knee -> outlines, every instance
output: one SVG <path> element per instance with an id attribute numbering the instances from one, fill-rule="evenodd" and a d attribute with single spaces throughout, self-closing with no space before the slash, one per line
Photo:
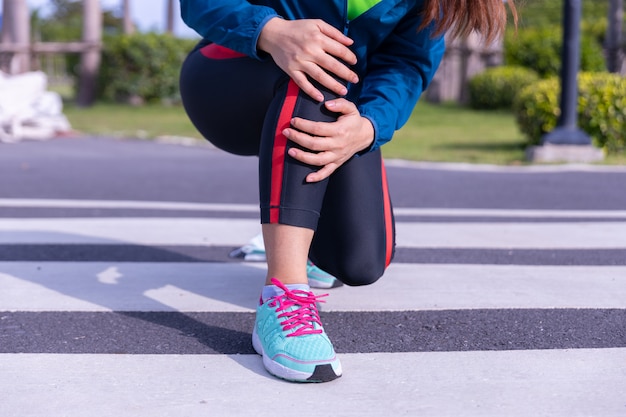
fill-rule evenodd
<path id="1" fill-rule="evenodd" d="M 333 275 L 344 284 L 351 286 L 361 286 L 373 284 L 382 277 L 390 261 L 393 257 L 395 251 L 392 251 L 390 258 L 388 255 L 384 244 L 370 245 L 353 245 L 343 244 L 330 246 L 328 245 L 316 246 L 310 254 L 311 260 L 323 270 Z"/>
<path id="2" fill-rule="evenodd" d="M 384 274 L 386 267 L 385 262 L 377 262 L 375 259 L 367 262 L 353 263 L 342 265 L 336 276 L 343 283 L 350 286 L 361 286 L 373 284 Z"/>

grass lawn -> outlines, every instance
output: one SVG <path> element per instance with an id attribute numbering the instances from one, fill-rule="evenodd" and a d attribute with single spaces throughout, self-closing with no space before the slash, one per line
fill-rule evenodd
<path id="1" fill-rule="evenodd" d="M 165 106 L 157 105 L 134 107 L 126 105 L 108 104 L 98 104 L 89 108 L 79 108 L 71 104 L 64 107 L 64 113 L 67 117 L 74 130 L 88 134 L 95 135 L 122 137 L 153 138 L 160 136 L 179 136 L 201 138 L 186 116 L 182 106 Z"/>
<path id="2" fill-rule="evenodd" d="M 385 157 L 425 161 L 503 164 L 520 164 L 524 162 L 524 140 L 516 125 L 512 114 L 504 112 L 495 112 L 477 111 L 451 104 L 434 105 L 421 101 L 416 107 L 409 121 L 395 136 L 393 140 L 383 147 Z"/>
<path id="3" fill-rule="evenodd" d="M 399 158 L 418 161 L 455 162 L 497 164 L 503 165 L 524 164 L 524 138 L 518 129 L 512 114 L 505 112 L 476 111 L 451 104 L 436 105 L 422 102 L 417 105 L 410 120 L 396 135 L 394 139 L 383 147 L 384 155 L 388 158 Z M 123 137 L 155 138 L 161 136 L 178 136 L 202 139 L 187 118 L 181 106 L 162 106 L 158 105 L 138 107 L 109 104 L 98 104 L 90 108 L 83 109 L 67 104 L 64 111 L 74 129 L 87 134 Z M 615 164 L 626 164 L 626 155 L 608 158 L 606 163 Z"/>

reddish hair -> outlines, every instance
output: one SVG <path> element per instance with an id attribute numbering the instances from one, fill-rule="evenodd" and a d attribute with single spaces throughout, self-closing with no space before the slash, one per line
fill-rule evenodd
<path id="1" fill-rule="evenodd" d="M 513 0 L 425 0 L 423 15 L 424 19 L 420 29 L 424 29 L 427 25 L 434 24 L 434 34 L 439 35 L 450 30 L 452 37 L 464 37 L 475 31 L 481 34 L 487 42 L 493 41 L 504 33 L 507 21 L 507 12 L 505 3 L 507 3 L 512 13 L 515 24 L 517 24 L 517 12 Z"/>

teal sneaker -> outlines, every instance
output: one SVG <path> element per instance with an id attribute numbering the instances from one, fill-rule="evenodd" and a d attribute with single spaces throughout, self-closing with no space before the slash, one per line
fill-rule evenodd
<path id="1" fill-rule="evenodd" d="M 246 244 L 239 248 L 235 249 L 229 253 L 229 257 L 234 258 L 241 258 L 247 261 L 253 261 L 262 262 L 266 261 L 266 255 L 262 233 L 254 237 Z"/>
<path id="2" fill-rule="evenodd" d="M 266 261 L 266 255 L 262 233 L 251 239 L 249 242 L 241 247 L 235 249 L 229 253 L 229 257 L 242 259 L 246 261 L 251 261 L 262 262 Z M 312 288 L 325 289 L 335 288 L 344 285 L 341 281 L 337 280 L 334 276 L 324 271 L 315 265 L 309 260 L 307 263 L 307 274 L 309 282 L 309 286 Z"/>
<path id="3" fill-rule="evenodd" d="M 318 267 L 311 261 L 307 259 L 307 274 L 309 286 L 312 288 L 327 289 L 339 287 L 344 284 L 332 275 L 324 271 Z"/>
<path id="4" fill-rule="evenodd" d="M 342 376 L 341 365 L 332 345 L 323 328 L 316 305 L 321 296 L 315 296 L 312 292 L 300 290 L 290 290 L 275 278 L 271 282 L 284 292 L 261 302 L 257 309 L 252 341 L 255 351 L 263 357 L 264 366 L 270 374 L 283 379 L 296 382 L 327 382 Z"/>

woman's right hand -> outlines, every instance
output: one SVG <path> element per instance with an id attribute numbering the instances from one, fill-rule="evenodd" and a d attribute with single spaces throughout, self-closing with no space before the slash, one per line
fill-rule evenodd
<path id="1" fill-rule="evenodd" d="M 290 76 L 303 92 L 320 102 L 324 100 L 324 95 L 308 80 L 307 75 L 335 93 L 344 96 L 347 92 L 347 88 L 330 75 L 329 72 L 346 81 L 352 83 L 358 82 L 358 77 L 346 64 L 352 65 L 356 64 L 356 56 L 348 47 L 354 42 L 331 25 L 317 19 L 285 20 L 281 18 L 273 18 L 266 23 L 262 30 L 257 43 L 259 49 L 270 54 L 277 65 Z"/>

